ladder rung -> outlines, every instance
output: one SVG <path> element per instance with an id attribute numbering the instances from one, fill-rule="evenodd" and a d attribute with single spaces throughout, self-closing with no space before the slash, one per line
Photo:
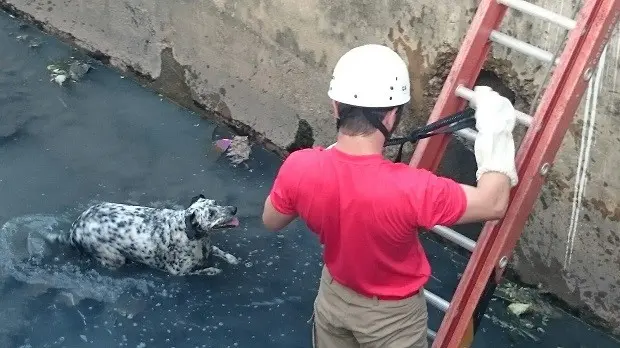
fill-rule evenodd
<path id="1" fill-rule="evenodd" d="M 510 48 L 529 56 L 533 57 L 548 63 L 551 63 L 553 59 L 553 53 L 544 50 L 523 41 L 517 39 L 513 37 L 500 32 L 496 30 L 493 30 L 490 35 L 490 40 L 492 41 Z M 560 61 L 556 57 L 555 64 L 556 64 Z"/>
<path id="2" fill-rule="evenodd" d="M 472 252 L 476 246 L 476 242 L 450 228 L 440 225 L 432 227 L 432 231 L 449 240 Z"/>
<path id="3" fill-rule="evenodd" d="M 576 26 L 576 21 L 574 20 L 533 4 L 529 2 L 521 0 L 497 0 L 498 3 L 502 4 L 514 9 L 522 12 L 539 18 L 556 24 L 568 30 L 573 30 Z"/>
<path id="4" fill-rule="evenodd" d="M 427 328 L 427 337 L 428 337 L 432 340 L 434 340 L 435 339 L 437 334 L 436 332 L 432 330 Z"/>
<path id="5" fill-rule="evenodd" d="M 456 95 L 467 100 L 471 102 L 475 92 L 463 86 L 458 86 L 456 89 Z M 518 122 L 529 127 L 532 122 L 532 117 L 529 115 L 519 111 L 515 110 L 516 114 L 516 118 Z M 475 108 L 475 105 L 472 106 Z"/>
<path id="6" fill-rule="evenodd" d="M 473 142 L 476 140 L 477 133 L 478 132 L 470 128 L 466 128 L 455 132 L 457 134 Z"/>
<path id="7" fill-rule="evenodd" d="M 427 301 L 434 306 L 439 309 L 445 312 L 447 311 L 450 303 L 442 298 L 438 296 L 427 290 L 424 290 L 424 294 Z"/>

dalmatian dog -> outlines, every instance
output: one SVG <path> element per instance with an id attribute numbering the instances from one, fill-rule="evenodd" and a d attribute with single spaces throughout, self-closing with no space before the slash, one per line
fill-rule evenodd
<path id="1" fill-rule="evenodd" d="M 214 232 L 239 225 L 239 221 L 236 216 L 237 207 L 218 205 L 215 201 L 206 198 L 201 194 L 192 198 L 188 207 L 184 210 L 162 209 L 140 206 L 106 202 L 93 205 L 84 211 L 73 223 L 69 232 L 47 239 L 69 244 L 92 257 L 100 264 L 109 269 L 117 269 L 129 261 L 143 264 L 176 276 L 195 275 L 202 274 L 212 276 L 221 273 L 221 269 L 209 265 L 208 259 L 212 255 L 234 265 L 239 263 L 237 258 L 212 244 L 211 236 Z"/>

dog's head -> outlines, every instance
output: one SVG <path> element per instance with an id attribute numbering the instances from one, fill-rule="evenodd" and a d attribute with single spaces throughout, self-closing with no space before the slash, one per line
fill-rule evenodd
<path id="1" fill-rule="evenodd" d="M 211 231 L 231 227 L 235 227 L 239 225 L 239 221 L 235 215 L 237 211 L 236 206 L 225 206 L 219 205 L 213 200 L 207 199 L 201 194 L 192 198 L 189 206 L 185 211 L 186 234 L 189 239 L 197 239 L 207 236 Z"/>

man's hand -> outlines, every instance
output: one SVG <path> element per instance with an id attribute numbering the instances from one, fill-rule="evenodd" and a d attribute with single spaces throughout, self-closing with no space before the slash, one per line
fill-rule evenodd
<path id="1" fill-rule="evenodd" d="M 518 182 L 515 161 L 515 151 L 512 133 L 516 119 L 515 110 L 509 101 L 488 87 L 484 86 L 475 86 L 474 91 L 474 97 L 471 104 L 476 108 L 476 127 L 478 131 L 474 147 L 475 155 L 478 168 L 476 173 L 477 181 L 477 187 L 462 185 L 467 199 L 467 209 L 457 224 L 500 219 L 504 216 L 509 202 L 510 188 L 515 186 Z"/>
<path id="2" fill-rule="evenodd" d="M 511 187 L 514 187 L 518 182 L 515 163 L 515 150 L 512 132 L 515 125 L 516 118 L 515 111 L 510 101 L 496 93 L 491 88 L 484 86 L 476 86 L 474 89 L 474 102 L 476 110 L 475 116 L 478 133 L 475 143 L 474 150 L 478 168 L 476 175 L 479 182 L 483 174 L 489 172 L 497 172 L 506 175 L 510 180 Z"/>
<path id="3" fill-rule="evenodd" d="M 485 86 L 476 86 L 474 89 L 474 95 L 473 104 L 476 110 L 475 116 L 476 120 L 476 127 L 479 132 L 496 134 L 503 133 L 511 133 L 515 125 L 516 117 L 514 108 L 508 99 L 500 95 L 489 87 Z"/>

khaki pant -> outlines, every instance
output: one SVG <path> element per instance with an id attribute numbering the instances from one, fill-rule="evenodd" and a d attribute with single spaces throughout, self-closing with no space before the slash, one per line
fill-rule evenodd
<path id="1" fill-rule="evenodd" d="M 426 302 L 422 290 L 418 294 L 406 299 L 394 301 L 380 300 L 363 296 L 337 283 L 331 276 L 324 266 L 317 296 L 314 305 L 313 348 L 347 348 L 351 347 L 368 348 L 428 348 L 427 333 L 427 324 L 428 318 Z"/>

